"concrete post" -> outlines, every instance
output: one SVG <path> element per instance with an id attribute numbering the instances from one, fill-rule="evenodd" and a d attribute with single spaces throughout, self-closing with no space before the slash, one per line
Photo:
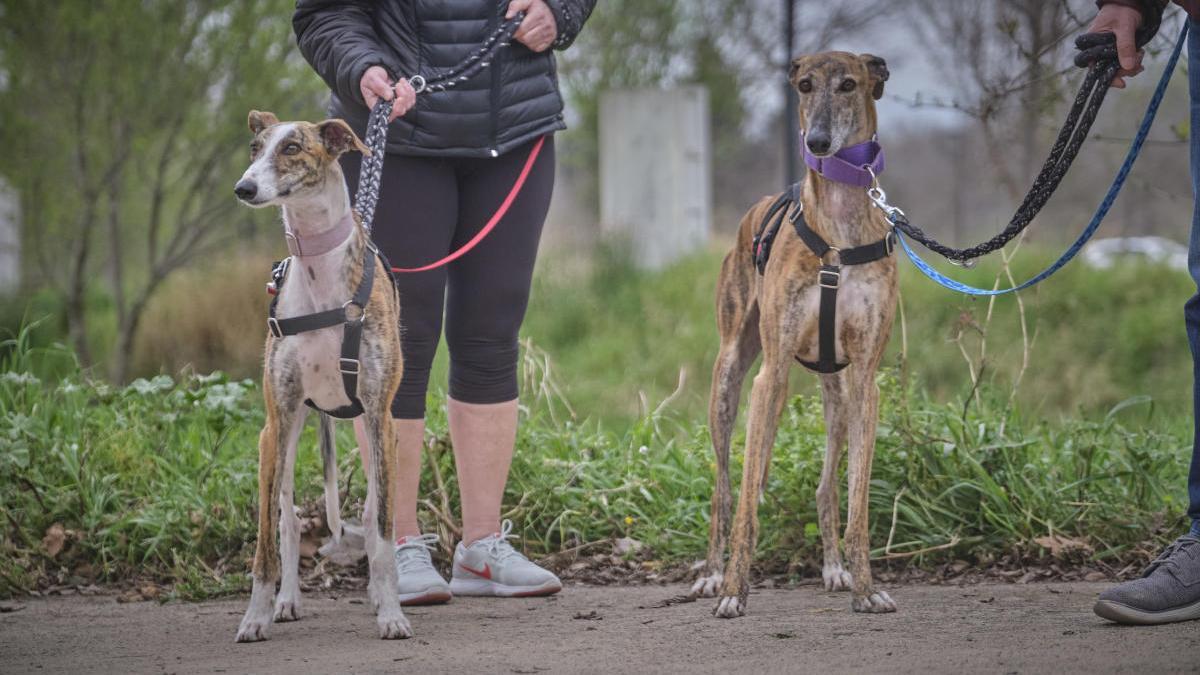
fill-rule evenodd
<path id="1" fill-rule="evenodd" d="M 20 257 L 20 237 L 18 203 L 16 192 L 0 181 L 0 296 L 15 293 L 19 288 L 21 280 Z"/>
<path id="2" fill-rule="evenodd" d="M 606 92 L 601 96 L 599 130 L 600 154 L 600 204 L 602 232 L 628 241 L 636 265 L 657 270 L 706 245 L 710 235 L 712 218 L 710 121 L 708 91 L 702 87 L 688 87 L 674 90 L 630 90 Z"/>

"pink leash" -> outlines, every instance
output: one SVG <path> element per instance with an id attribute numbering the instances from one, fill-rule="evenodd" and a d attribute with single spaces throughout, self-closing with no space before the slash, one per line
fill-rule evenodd
<path id="1" fill-rule="evenodd" d="M 514 183 L 507 196 L 488 222 L 473 238 L 460 248 L 440 260 L 421 267 L 411 268 L 392 268 L 393 273 L 416 273 L 428 271 L 447 265 L 468 253 L 488 236 L 505 216 L 521 192 L 544 145 L 545 135 L 537 141 L 531 151 L 520 174 Z"/>

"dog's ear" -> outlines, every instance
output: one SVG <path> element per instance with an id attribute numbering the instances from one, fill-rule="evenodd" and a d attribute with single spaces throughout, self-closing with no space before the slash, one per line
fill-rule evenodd
<path id="1" fill-rule="evenodd" d="M 794 88 L 796 84 L 798 75 L 806 57 L 801 56 L 792 59 L 789 66 L 788 76 L 788 80 Z"/>
<path id="2" fill-rule="evenodd" d="M 248 125 L 251 132 L 256 135 L 266 128 L 279 123 L 278 119 L 272 112 L 262 112 L 255 110 L 249 112 L 248 121 Z"/>
<path id="3" fill-rule="evenodd" d="M 323 143 L 330 154 L 336 157 L 353 150 L 369 156 L 371 152 L 369 148 L 363 144 L 359 138 L 347 123 L 341 119 L 331 119 L 320 123 L 318 129 Z"/>
<path id="4" fill-rule="evenodd" d="M 869 54 L 861 54 L 860 58 L 866 67 L 872 84 L 872 95 L 875 100 L 881 99 L 884 92 L 884 84 L 889 78 L 889 73 L 886 62 L 883 58 Z"/>

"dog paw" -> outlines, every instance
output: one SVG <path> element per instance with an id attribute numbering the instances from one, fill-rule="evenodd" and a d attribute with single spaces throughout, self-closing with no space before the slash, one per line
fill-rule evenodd
<path id="1" fill-rule="evenodd" d="M 745 604 L 742 600 L 735 596 L 727 596 L 721 598 L 713 610 L 714 616 L 727 619 L 736 618 L 743 616 L 745 612 Z"/>
<path id="2" fill-rule="evenodd" d="M 274 621 L 279 623 L 295 621 L 300 618 L 300 603 L 298 598 L 290 599 L 279 598 L 276 602 L 274 612 Z"/>
<path id="3" fill-rule="evenodd" d="M 236 642 L 241 643 L 246 643 L 262 641 L 267 639 L 269 621 L 257 620 L 247 617 L 242 620 L 236 638 Z"/>
<path id="4" fill-rule="evenodd" d="M 856 597 L 852 599 L 852 608 L 855 612 L 879 614 L 886 613 L 892 613 L 897 611 L 897 605 L 886 592 L 880 591 L 875 591 L 863 597 Z"/>
<path id="5" fill-rule="evenodd" d="M 394 612 L 383 612 L 378 615 L 377 622 L 381 639 L 403 639 L 412 637 L 413 633 L 410 623 L 403 613 L 398 610 Z"/>
<path id="6" fill-rule="evenodd" d="M 691 589 L 690 594 L 692 598 L 705 597 L 716 597 L 719 590 L 723 582 L 723 574 L 718 572 L 707 576 L 702 576 L 696 580 Z"/>
<path id="7" fill-rule="evenodd" d="M 852 575 L 848 572 L 840 565 L 826 567 L 822 571 L 822 576 L 824 587 L 826 591 L 847 591 L 851 589 L 852 585 Z"/>

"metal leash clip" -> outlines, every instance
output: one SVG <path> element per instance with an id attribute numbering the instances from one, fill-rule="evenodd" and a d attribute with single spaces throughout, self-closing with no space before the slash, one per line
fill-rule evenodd
<path id="1" fill-rule="evenodd" d="M 890 205 L 887 200 L 887 194 L 882 188 L 874 171 L 869 165 L 863 166 L 870 175 L 872 179 L 872 185 L 867 192 L 868 196 L 872 201 L 876 207 L 880 209 L 884 214 L 889 223 L 894 225 L 894 220 L 895 216 L 906 217 L 906 215 L 900 208 Z"/>

